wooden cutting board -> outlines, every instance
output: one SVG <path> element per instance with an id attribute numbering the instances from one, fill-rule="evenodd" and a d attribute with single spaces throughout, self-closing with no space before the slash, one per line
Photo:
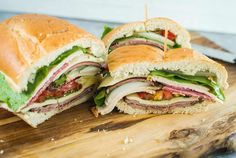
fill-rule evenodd
<path id="1" fill-rule="evenodd" d="M 197 157 L 228 145 L 229 136 L 236 131 L 236 65 L 223 63 L 226 67 L 229 73 L 229 82 L 230 86 L 226 93 L 227 99 L 223 105 L 219 104 L 212 104 L 207 112 L 191 115 L 180 115 L 182 114 L 157 116 L 155 115 L 127 115 L 115 111 L 110 114 L 96 118 L 92 115 L 89 109 L 94 103 L 86 103 L 73 108 L 57 115 L 35 129 L 31 127 L 17 117 L 6 111 L 0 109 L 0 157 L 31 157 L 35 158 L 48 157 L 60 157 L 64 158 L 68 157 L 72 157 L 76 158 L 81 157 L 151 157 L 167 156 L 172 157 L 178 156 L 183 157 Z M 193 42 L 220 49 L 217 45 L 195 33 L 192 32 Z"/>

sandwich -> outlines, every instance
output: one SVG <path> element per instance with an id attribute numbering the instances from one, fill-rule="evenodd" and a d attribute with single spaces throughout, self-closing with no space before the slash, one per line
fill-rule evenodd
<path id="1" fill-rule="evenodd" d="M 117 27 L 113 29 L 108 27 L 105 27 L 103 32 L 102 39 L 105 43 L 106 49 L 109 53 L 118 48 L 123 46 L 132 45 L 148 45 L 159 48 L 163 50 L 164 50 L 164 43 L 166 43 L 167 49 L 180 48 L 191 48 L 190 41 L 190 35 L 188 31 L 180 25 L 172 20 L 165 18 L 153 18 L 151 19 L 146 20 L 148 21 L 140 22 L 135 22 L 122 25 Z M 165 38 L 165 31 L 167 31 L 167 38 Z"/>
<path id="2" fill-rule="evenodd" d="M 0 23 L 0 93 L 0 107 L 12 112 L 20 117 L 33 127 L 34 127 L 48 119 L 54 115 L 86 101 L 92 96 L 98 85 L 100 78 L 99 74 L 103 64 L 106 59 L 105 47 L 103 43 L 94 36 L 83 30 L 63 20 L 57 18 L 44 15 L 32 14 L 25 14 L 12 17 Z"/>
<path id="3" fill-rule="evenodd" d="M 218 102 L 222 103 L 225 99 L 224 90 L 228 87 L 227 78 L 227 72 L 224 66 L 193 50 L 188 48 L 181 48 L 171 49 L 166 52 L 164 52 L 159 48 L 147 45 L 128 45 L 113 50 L 108 56 L 108 68 L 109 72 L 98 87 L 98 92 L 94 100 L 96 104 L 96 108 L 98 113 L 103 115 L 111 112 L 116 107 L 125 113 L 132 114 L 147 114 L 152 113 L 156 114 L 179 113 L 184 113 L 189 114 L 206 110 L 210 103 Z"/>

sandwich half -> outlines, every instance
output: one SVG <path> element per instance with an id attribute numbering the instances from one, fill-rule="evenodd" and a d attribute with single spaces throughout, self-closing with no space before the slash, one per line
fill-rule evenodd
<path id="1" fill-rule="evenodd" d="M 0 79 L 0 106 L 16 114 L 29 124 L 34 127 L 48 119 L 52 116 L 71 107 L 87 101 L 93 94 L 97 86 L 100 79 L 99 75 L 102 65 L 106 59 L 105 47 L 103 43 L 95 37 L 87 32 L 63 20 L 45 15 L 29 14 L 15 16 L 0 23 Z"/>
<path id="2" fill-rule="evenodd" d="M 107 51 L 110 52 L 120 47 L 130 45 L 148 45 L 153 46 L 159 48 L 163 50 L 164 48 L 164 42 L 166 41 L 167 45 L 167 49 L 178 48 L 191 48 L 190 41 L 190 35 L 188 31 L 180 25 L 175 22 L 172 20 L 165 18 L 153 18 L 151 19 L 146 20 L 148 21 L 140 22 L 135 22 L 122 25 L 117 27 L 113 29 L 108 27 L 106 27 L 102 36 L 102 40 L 104 41 Z M 165 39 L 165 30 L 168 30 L 167 39 Z"/>
<path id="3" fill-rule="evenodd" d="M 225 100 L 224 91 L 228 86 L 227 79 L 227 71 L 222 65 L 191 49 L 185 48 L 178 48 L 169 50 L 165 54 L 161 49 L 147 45 L 136 45 L 134 46 L 123 46 L 112 51 L 108 56 L 108 64 L 109 74 L 104 79 L 100 85 L 96 96 L 94 100 L 96 104 L 97 112 L 103 115 L 109 113 L 116 107 L 121 111 L 130 114 L 146 114 L 153 113 L 157 114 L 176 113 L 193 113 L 203 111 L 210 103 L 217 102 L 221 103 Z"/>

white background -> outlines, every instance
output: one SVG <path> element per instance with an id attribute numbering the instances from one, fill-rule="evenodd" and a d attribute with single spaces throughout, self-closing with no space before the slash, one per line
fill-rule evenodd
<path id="1" fill-rule="evenodd" d="M 0 0 L 0 11 L 7 11 L 19 13 L 20 12 L 37 13 L 41 13 L 65 17 L 92 20 L 112 22 L 116 22 L 120 23 L 140 20 L 144 20 L 144 7 L 147 3 L 149 12 L 149 17 L 154 17 L 163 16 L 171 18 L 175 20 L 183 25 L 189 29 L 203 31 L 217 32 L 228 33 L 232 33 L 236 34 L 236 0 L 145 0 L 77 0 Z"/>

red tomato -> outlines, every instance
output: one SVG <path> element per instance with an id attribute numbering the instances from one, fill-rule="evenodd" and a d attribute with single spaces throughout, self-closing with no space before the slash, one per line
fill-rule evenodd
<path id="1" fill-rule="evenodd" d="M 55 89 L 52 89 L 48 88 L 45 90 L 40 94 L 35 102 L 40 102 L 38 103 L 45 101 L 47 98 L 56 97 L 56 98 L 64 96 L 67 92 L 71 91 L 78 90 L 81 88 L 81 84 L 77 83 L 75 80 L 71 80 L 73 81 L 70 81 L 59 87 Z"/>
<path id="2" fill-rule="evenodd" d="M 153 95 L 145 92 L 139 92 L 137 93 L 140 98 L 142 99 L 149 100 L 153 99 Z"/>
<path id="3" fill-rule="evenodd" d="M 168 30 L 167 38 L 173 41 L 176 39 L 176 35 L 169 31 Z M 165 30 L 161 30 L 161 35 L 164 36 L 165 36 Z"/>
<path id="4" fill-rule="evenodd" d="M 169 91 L 165 90 L 163 90 L 164 99 L 167 100 L 172 99 L 173 98 L 173 94 Z"/>

